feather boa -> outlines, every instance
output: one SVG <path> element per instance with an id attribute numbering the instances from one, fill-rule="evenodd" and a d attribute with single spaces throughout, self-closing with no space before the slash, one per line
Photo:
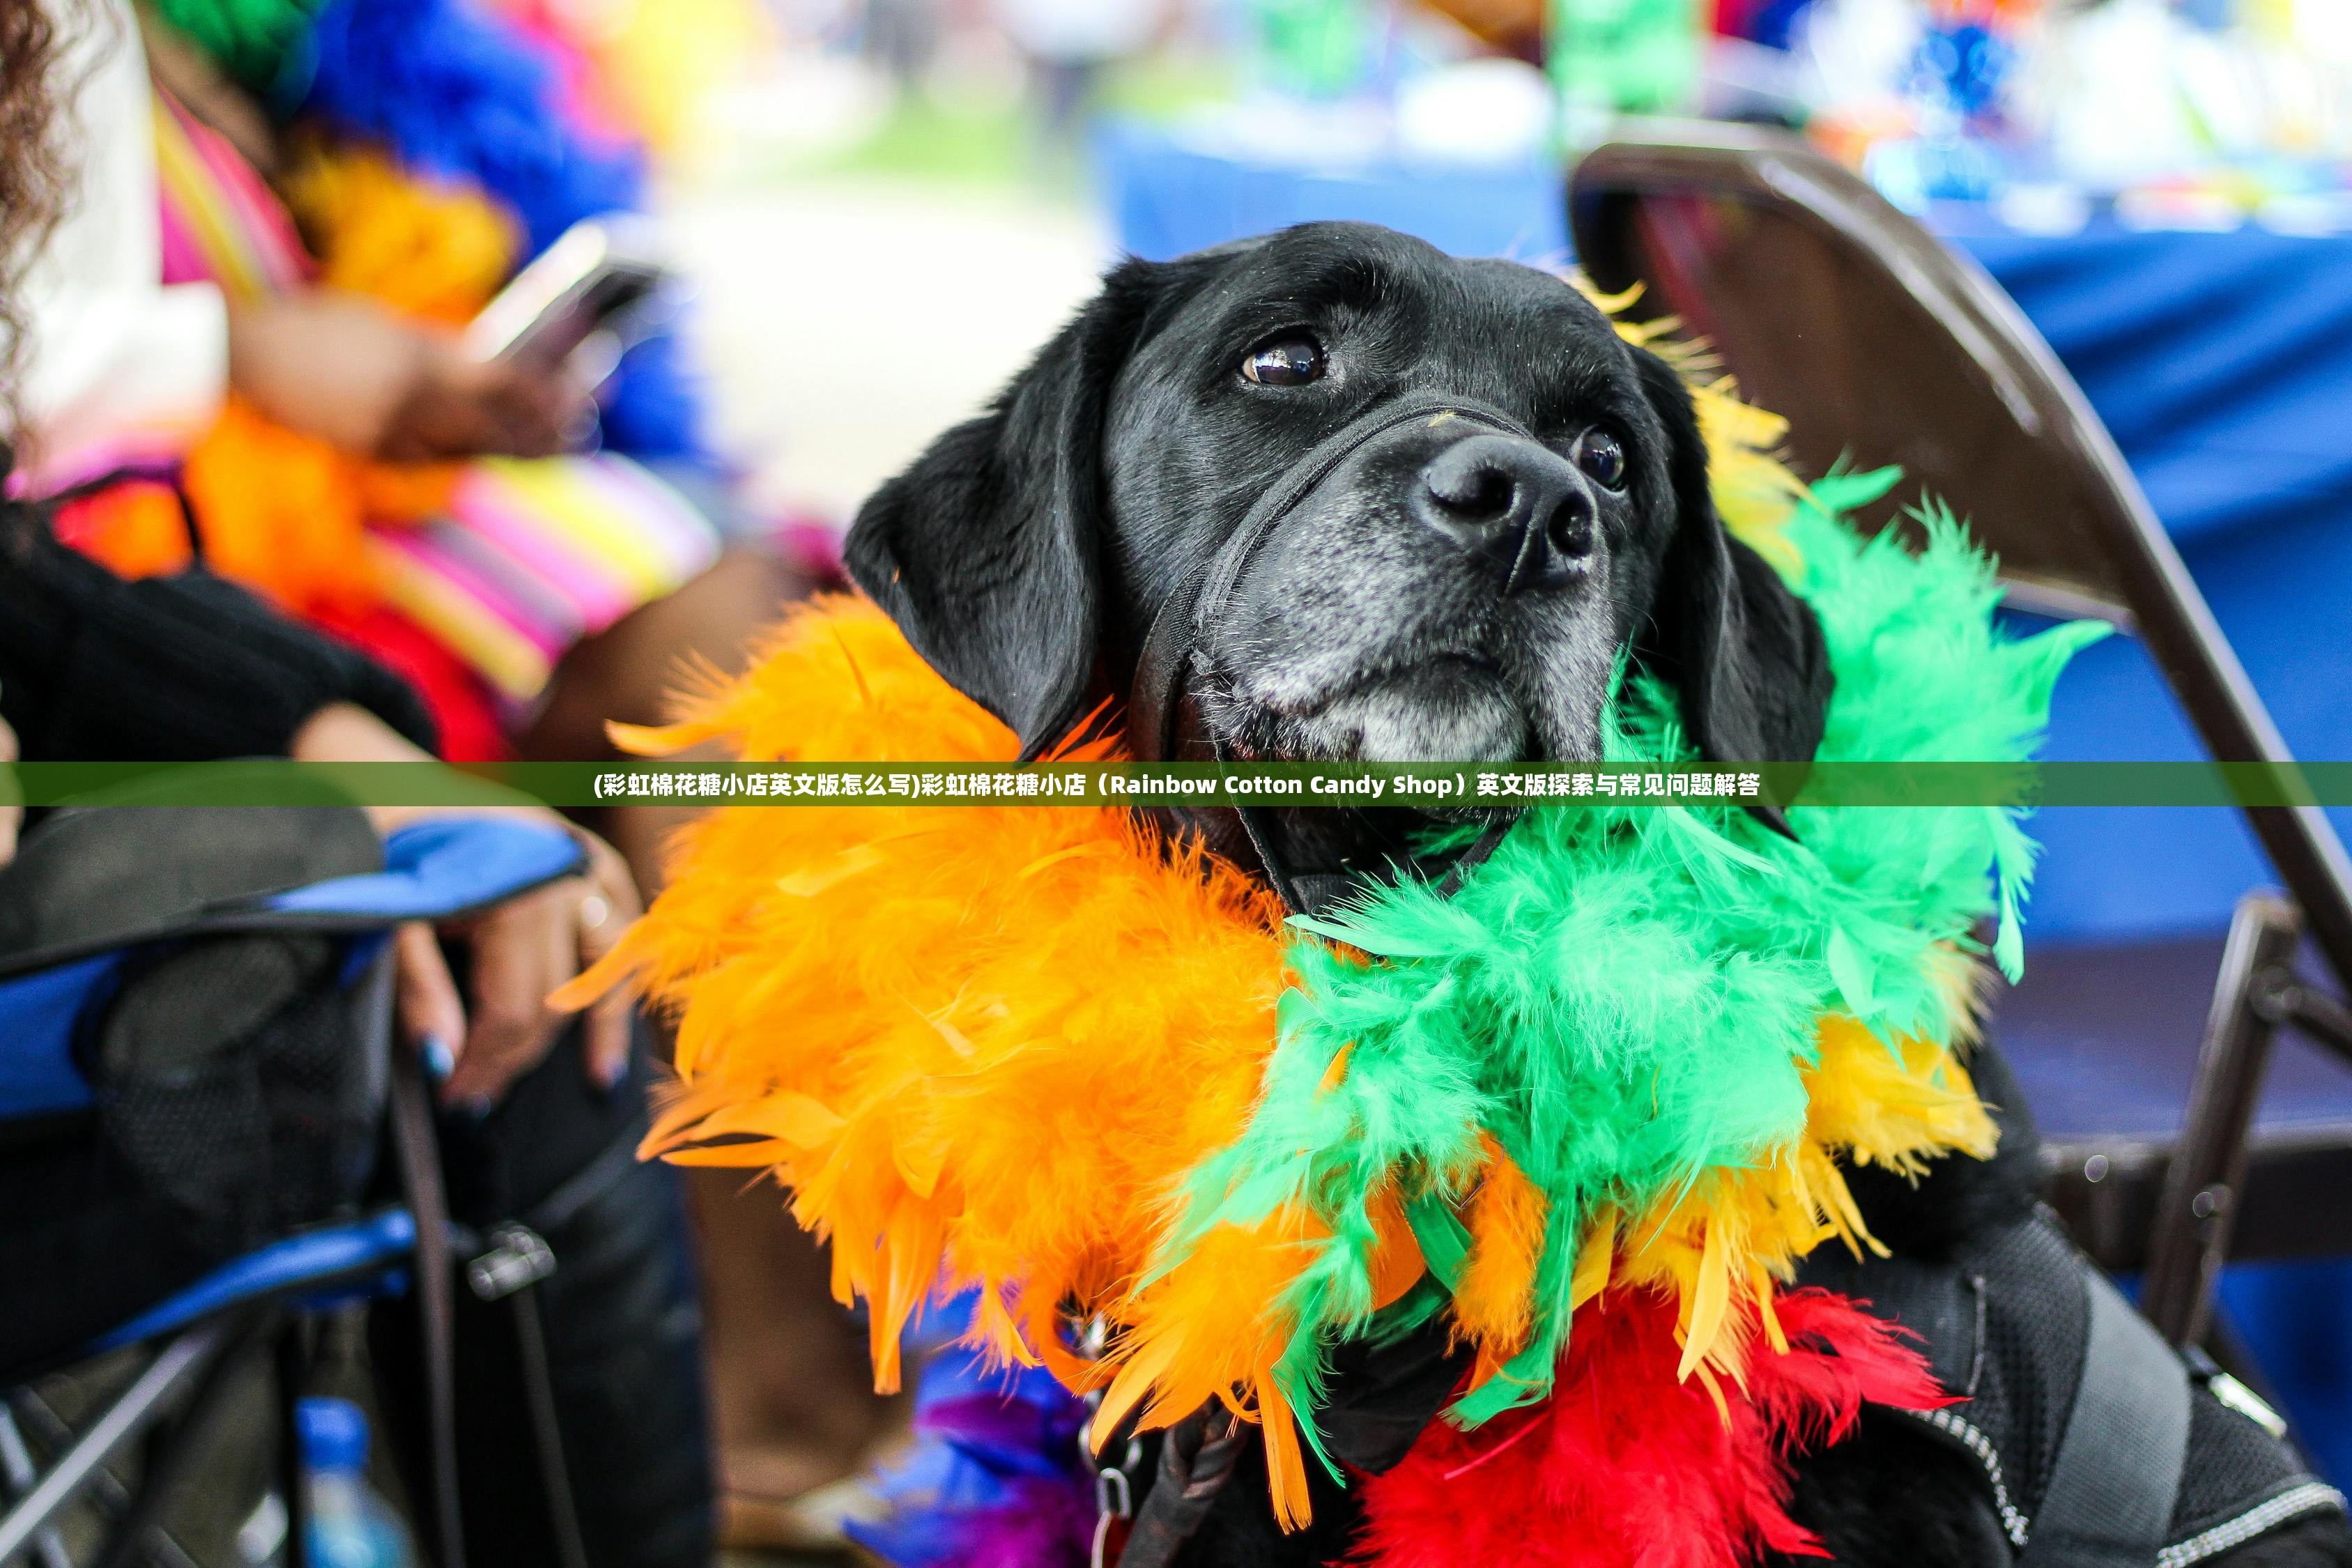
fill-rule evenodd
<path id="1" fill-rule="evenodd" d="M 165 21 L 200 47 L 234 79 L 251 90 L 266 91 L 278 80 L 290 58 L 299 54 L 320 0 L 154 0 L 155 9 Z"/>
<path id="2" fill-rule="evenodd" d="M 1779 1282 L 1824 1238 L 1871 1246 L 1838 1172 L 1841 1160 L 1911 1169 L 1951 1151 L 1988 1154 L 1994 1133 L 1954 1053 L 1968 1027 L 1976 922 L 1997 914 L 2009 963 L 2032 849 L 2011 816 L 1996 809 L 1796 810 L 1793 844 L 1725 806 L 1532 811 L 1452 903 L 1414 886 L 1373 891 L 1334 919 L 1282 925 L 1268 896 L 1232 868 L 1167 851 L 1122 812 L 1037 806 L 737 809 L 716 812 L 680 839 L 670 889 L 573 997 L 628 976 L 679 1016 L 678 1088 L 646 1143 L 675 1161 L 773 1167 L 803 1222 L 830 1236 L 836 1294 L 869 1300 L 877 1382 L 895 1386 L 898 1334 L 934 1286 L 979 1291 L 972 1338 L 996 1356 L 1104 1393 L 1102 1430 L 1129 1411 L 1162 1425 L 1214 1398 L 1263 1423 L 1277 1513 L 1304 1521 L 1306 1452 L 1332 1342 L 1444 1312 L 1477 1367 L 1452 1417 L 1464 1429 L 1546 1398 L 1597 1300 L 1664 1302 L 1665 1326 L 1625 1341 L 1747 1440 L 1751 1468 L 1807 1422 L 1772 1413 L 1800 1351 Z M 1764 542 L 1822 616 L 1838 679 L 1823 760 L 2013 759 L 2031 748 L 2064 660 L 2101 628 L 2063 627 L 2021 643 L 1995 633 L 1991 572 L 1948 518 L 1928 515 L 1923 552 L 1856 538 L 1832 517 L 1892 482 L 1848 475 L 1807 492 L 1764 463 L 1751 437 L 1770 432 L 1717 389 L 1704 398 L 1725 515 Z M 939 679 L 870 605 L 836 600 L 789 621 L 742 681 L 711 692 L 653 748 L 730 736 L 748 758 L 1009 760 L 1013 737 Z M 1685 756 L 1670 690 L 1636 679 L 1613 703 L 1612 759 Z M 1062 1337 L 1072 1309 L 1119 1330 L 1105 1361 L 1082 1362 Z M 1726 1539 L 1774 1540 L 1772 1520 L 1744 1502 Z"/>
<path id="3" fill-rule="evenodd" d="M 1837 1165 L 1841 1158 L 1905 1166 L 1952 1148 L 1988 1154 L 1992 1132 L 1950 1052 L 1966 1023 L 1971 927 L 1996 913 L 2010 953 L 2032 852 L 2011 816 L 1994 809 L 1794 812 L 1795 844 L 1729 811 L 1603 805 L 1531 814 L 1450 903 L 1417 882 L 1369 893 L 1336 918 L 1294 922 L 1343 945 L 1297 944 L 1280 1034 L 1247 1128 L 1187 1179 L 1182 1213 L 1150 1271 L 1171 1279 L 1225 1238 L 1310 1215 L 1329 1233 L 1305 1240 L 1307 1264 L 1249 1321 L 1225 1301 L 1140 1320 L 1104 1410 L 1115 1417 L 1149 1394 L 1153 1416 L 1210 1396 L 1234 1367 L 1192 1348 L 1269 1327 L 1281 1344 L 1272 1368 L 1287 1404 L 1312 1406 L 1329 1342 L 1373 1326 L 1393 1251 L 1412 1247 L 1454 1297 L 1455 1328 L 1479 1349 L 1479 1379 L 1454 1414 L 1469 1426 L 1548 1393 L 1574 1309 L 1614 1278 L 1666 1289 L 1681 1302 L 1679 1373 L 1743 1376 L 1752 1338 L 1780 1347 L 1772 1284 L 1825 1235 L 1864 1242 Z M 1916 558 L 1886 535 L 1866 547 L 1809 505 L 1784 535 L 1804 562 L 1799 585 L 1821 614 L 1838 681 L 1821 756 L 1842 761 L 2018 757 L 2038 734 L 2057 671 L 2095 628 L 2063 628 L 2013 645 L 1994 635 L 1990 574 L 1950 520 L 1931 515 Z M 1671 691 L 1636 679 L 1616 708 L 1612 761 L 1686 759 Z M 1864 499 L 1872 484 L 1848 478 L 1823 487 L 1829 502 Z"/>
<path id="4" fill-rule="evenodd" d="M 461 327 L 480 310 L 509 276 L 521 255 L 521 235 L 513 218 L 471 186 L 412 175 L 377 149 L 363 146 L 328 148 L 313 142 L 280 183 L 280 192 L 315 251 L 319 284 L 369 296 L 412 318 Z"/>
<path id="5" fill-rule="evenodd" d="M 1618 1288 L 1596 1301 L 1561 1370 L 1556 1396 L 1472 1435 L 1444 1422 L 1432 1425 L 1402 1464 L 1381 1476 L 1351 1476 L 1362 1497 L 1362 1526 L 1349 1561 L 1360 1568 L 1453 1568 L 1463 1562 L 1518 1563 L 1525 1568 L 1725 1568 L 1768 1548 L 1788 1555 L 1818 1555 L 1818 1540 L 1787 1515 L 1788 1455 L 1842 1440 L 1865 1402 L 1923 1410 L 1950 1403 L 1893 1329 L 1843 1300 L 1814 1289 L 1789 1294 L 1778 1307 L 1790 1352 L 1759 1359 L 1738 1401 L 1671 1374 L 1677 1350 L 1673 1306 L 1654 1293 Z M 856 1540 L 895 1568 L 1083 1568 L 1095 1524 L 1090 1473 L 1076 1438 L 1090 1411 L 1038 1370 L 992 1369 L 979 1353 L 957 1344 L 940 1348 L 925 1363 L 916 1390 L 915 1447 L 877 1482 L 888 1519 L 852 1529 Z"/>
<path id="6" fill-rule="evenodd" d="M 1735 1398 L 1675 1378 L 1681 1333 L 1671 1302 L 1654 1292 L 1617 1288 L 1591 1304 L 1560 1367 L 1559 1395 L 1473 1433 L 1433 1422 L 1402 1463 L 1363 1485 L 1364 1524 L 1355 1558 L 1370 1568 L 1452 1568 L 1460 1563 L 1511 1563 L 1517 1568 L 1723 1568 L 1769 1550 L 1790 1555 L 1823 1555 L 1817 1539 L 1786 1514 L 1790 1453 L 1840 1441 L 1865 1402 L 1928 1410 L 1950 1402 L 1896 1332 L 1842 1298 L 1813 1289 L 1784 1294 L 1776 1308 L 1789 1349 L 1754 1359 Z M 1475 1489 L 1479 1506 L 1465 1507 L 1465 1489 Z"/>
<path id="7" fill-rule="evenodd" d="M 298 107 L 305 118 L 347 138 L 387 148 L 415 176 L 477 190 L 499 205 L 520 229 L 529 254 L 537 254 L 578 220 L 642 205 L 646 161 L 633 136 L 583 124 L 564 78 L 564 60 L 550 43 L 509 19 L 462 0 L 330 0 L 308 37 L 310 73 Z M 704 392 L 674 338 L 664 333 L 635 346 L 600 394 L 604 447 L 636 458 L 714 464 L 703 426 Z"/>
<path id="8" fill-rule="evenodd" d="M 546 48 L 507 20 L 459 0 L 330 0 L 310 35 L 314 66 L 300 110 L 346 136 L 388 147 L 414 172 L 472 183 L 509 208 L 520 222 L 534 254 L 580 219 L 638 206 L 643 189 L 643 158 L 628 141 L 593 139 L 565 115 L 558 63 Z"/>
<path id="9" fill-rule="evenodd" d="M 1085 1464 L 1081 1435 L 1089 1411 L 1041 1369 L 994 1368 L 947 1343 L 966 1327 L 973 1302 L 967 1297 L 950 1303 L 927 1324 L 923 1337 L 938 1352 L 926 1360 L 916 1384 L 912 1448 L 877 1479 L 876 1492 L 890 1511 L 882 1521 L 853 1521 L 847 1529 L 855 1542 L 898 1568 L 1087 1568 L 1097 1510 L 1091 1468 Z"/>

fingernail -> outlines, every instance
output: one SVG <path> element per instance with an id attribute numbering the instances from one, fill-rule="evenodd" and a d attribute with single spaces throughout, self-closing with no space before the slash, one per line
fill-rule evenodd
<path id="1" fill-rule="evenodd" d="M 448 1041 L 437 1035 L 427 1035 L 422 1042 L 421 1055 L 424 1067 L 428 1076 L 436 1082 L 446 1080 L 455 1069 L 456 1055 Z"/>
<path id="2" fill-rule="evenodd" d="M 497 1100 L 490 1096 L 476 1096 L 461 1100 L 458 1108 L 462 1113 L 477 1122 L 486 1120 L 496 1108 Z"/>

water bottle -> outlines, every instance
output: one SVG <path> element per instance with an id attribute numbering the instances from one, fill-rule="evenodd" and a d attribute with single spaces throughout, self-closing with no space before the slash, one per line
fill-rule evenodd
<path id="1" fill-rule="evenodd" d="M 307 1543 L 311 1568 L 414 1568 L 416 1560 L 407 1532 L 389 1506 L 365 1481 L 370 1435 L 367 1419 L 358 1406 L 344 1399 L 312 1397 L 299 1401 L 296 1415 L 310 1511 Z"/>

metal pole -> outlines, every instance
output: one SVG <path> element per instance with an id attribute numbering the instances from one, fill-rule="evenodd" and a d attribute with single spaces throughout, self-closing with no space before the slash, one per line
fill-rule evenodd
<path id="1" fill-rule="evenodd" d="M 38 1474 L 10 1405 L 0 1399 L 0 1469 L 4 1469 L 13 1495 L 21 1495 L 35 1484 Z M 54 1526 L 45 1526 L 37 1534 L 35 1550 L 43 1568 L 75 1568 L 59 1534 Z"/>
<path id="2" fill-rule="evenodd" d="M 2182 1131 L 2173 1151 L 2158 1205 L 2140 1310 L 2169 1342 L 2179 1348 L 2197 1342 L 2204 1330 L 2213 1285 L 2225 1257 L 2245 1171 L 2247 1141 L 2281 1014 L 2277 999 L 2293 983 L 2291 965 L 2302 925 L 2295 908 L 2274 893 L 2254 893 L 2240 900 L 2226 945 Z"/>
<path id="3" fill-rule="evenodd" d="M 140 1376 L 108 1408 L 96 1424 L 58 1459 L 49 1471 L 0 1521 L 0 1563 L 23 1550 L 74 1500 L 100 1469 L 142 1433 L 184 1390 L 202 1374 L 231 1339 L 236 1324 L 217 1319 L 189 1329 L 172 1341 Z"/>

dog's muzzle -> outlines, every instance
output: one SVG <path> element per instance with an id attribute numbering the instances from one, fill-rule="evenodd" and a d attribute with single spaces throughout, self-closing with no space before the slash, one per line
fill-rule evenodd
<path id="1" fill-rule="evenodd" d="M 1453 416 L 1504 435 L 1533 442 L 1533 433 L 1504 412 L 1475 400 L 1433 394 L 1414 394 L 1378 405 L 1336 431 L 1288 468 L 1250 510 L 1225 544 L 1187 574 L 1156 615 L 1139 650 L 1129 707 L 1128 735 L 1139 762 L 1226 760 L 1203 723 L 1192 689 L 1193 677 L 1215 648 L 1211 646 L 1213 629 L 1254 558 L 1275 528 L 1356 451 L 1386 433 L 1412 423 Z"/>
<path id="2" fill-rule="evenodd" d="M 1507 414 L 1475 400 L 1433 394 L 1412 394 L 1373 407 L 1328 437 L 1288 468 L 1250 510 L 1225 544 L 1190 571 L 1156 614 L 1139 650 L 1129 704 L 1128 736 L 1139 762 L 1227 762 L 1232 759 L 1203 721 L 1193 687 L 1194 676 L 1218 650 L 1212 646 L 1213 631 L 1247 568 L 1275 527 L 1356 451 L 1383 435 L 1417 421 L 1458 417 L 1493 432 L 1533 442 L 1533 433 Z M 1307 912 L 1326 900 L 1309 897 L 1285 864 L 1262 807 L 1234 805 L 1233 809 L 1265 869 L 1268 880 L 1292 912 Z M 1453 865 L 1438 887 L 1448 896 L 1499 841 L 1508 823 L 1497 823 Z"/>

